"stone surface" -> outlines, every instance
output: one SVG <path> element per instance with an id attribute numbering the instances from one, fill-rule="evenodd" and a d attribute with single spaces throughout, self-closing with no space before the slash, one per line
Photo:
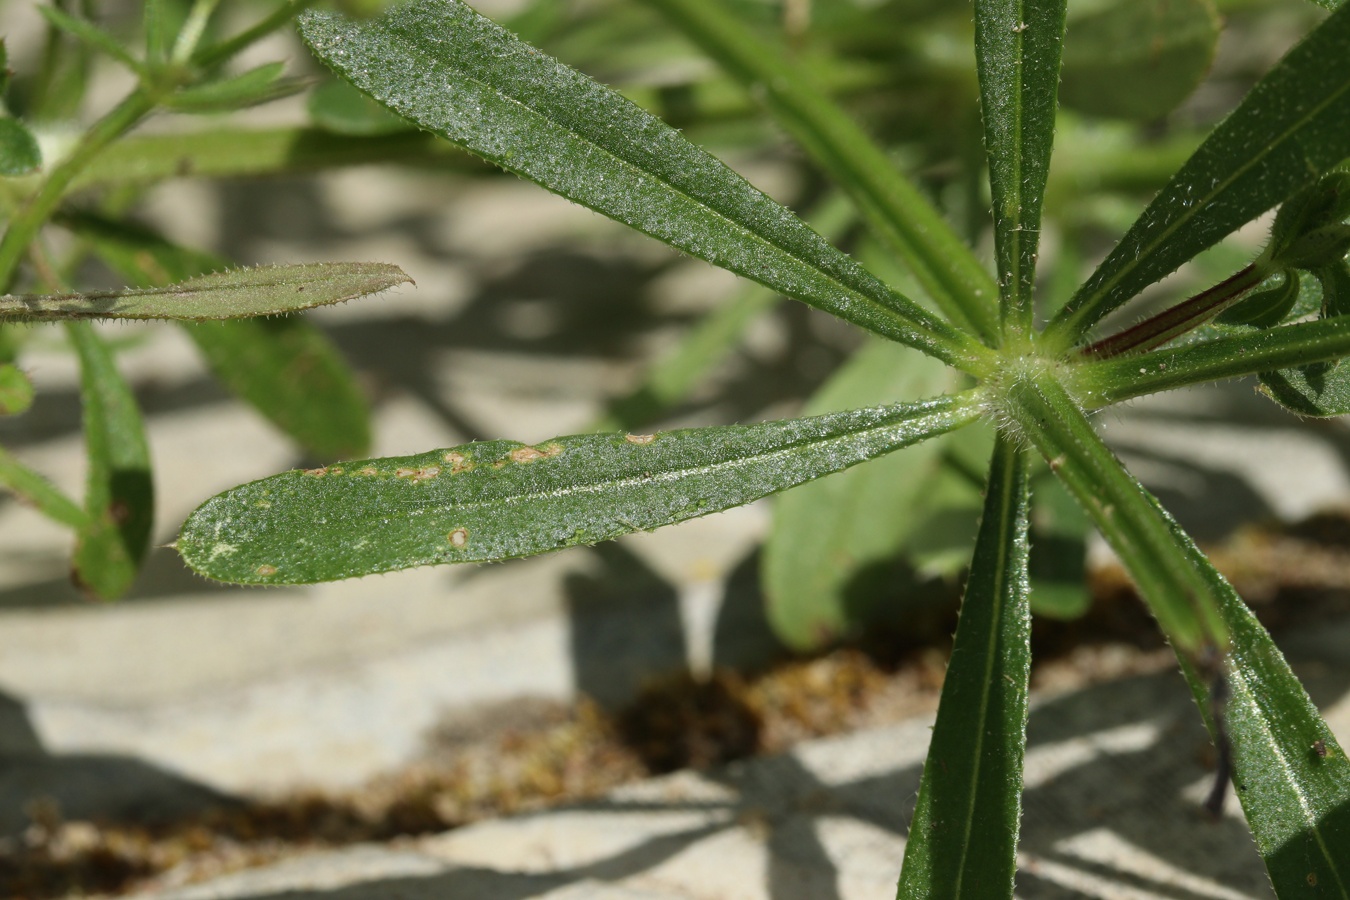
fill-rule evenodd
<path id="1" fill-rule="evenodd" d="M 711 773 L 686 772 L 627 786 L 597 801 L 552 811 L 486 822 L 387 848 L 364 846 L 310 855 L 198 885 L 147 892 L 145 900 L 215 900 L 274 897 L 374 900 L 378 898 L 659 898 L 749 900 L 859 900 L 892 897 L 931 723 L 926 717 L 889 727 L 806 743 L 787 755 L 745 762 Z M 1179 675 L 1148 675 L 1037 700 L 1031 715 L 1018 895 L 1024 898 L 1090 897 L 1117 900 L 1186 896 L 1233 900 L 1271 896 L 1264 872 L 1235 804 L 1216 822 L 1198 809 L 1211 777 L 1199 760 L 1207 741 Z M 1343 668 L 1331 682 L 1312 677 L 1314 693 L 1338 692 L 1328 717 L 1341 736 L 1350 734 L 1350 700 Z M 1325 672 L 1327 660 L 1305 659 L 1302 668 Z"/>

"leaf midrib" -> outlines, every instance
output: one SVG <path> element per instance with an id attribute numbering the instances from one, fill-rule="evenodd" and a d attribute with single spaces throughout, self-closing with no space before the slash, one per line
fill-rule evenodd
<path id="1" fill-rule="evenodd" d="M 1237 666 L 1234 674 L 1241 679 L 1244 691 L 1252 704 L 1261 713 L 1254 718 L 1279 764 L 1284 781 L 1289 785 L 1302 813 L 1306 828 L 1314 837 L 1324 859 L 1336 879 L 1340 897 L 1350 898 L 1350 893 L 1323 836 L 1318 817 L 1306 798 L 1282 744 L 1277 738 L 1270 726 L 1272 718 L 1271 712 L 1265 709 L 1259 699 L 1260 694 L 1248 677 L 1244 666 Z"/>
<path id="2" fill-rule="evenodd" d="M 978 793 L 983 761 L 983 747 L 986 730 L 984 726 L 993 686 L 994 662 L 1004 607 L 1002 600 L 1007 579 L 1007 561 L 1015 539 L 1008 539 L 1009 510 L 1016 501 L 1017 490 L 1012 489 L 1003 491 L 999 510 L 998 575 L 994 582 L 993 602 L 994 608 L 985 663 L 985 675 L 979 706 L 979 723 L 975 744 L 975 755 L 971 781 L 973 785 L 964 822 L 961 849 L 954 886 L 954 896 L 959 897 L 966 868 L 966 859 L 970 851 L 975 810 L 978 804 Z M 1003 478 L 1006 485 L 1012 486 L 1011 470 L 1018 464 L 1018 454 L 1013 450 L 1005 454 Z"/>
<path id="3" fill-rule="evenodd" d="M 821 439 L 806 439 L 771 450 L 703 465 L 602 481 L 581 482 L 550 490 L 530 491 L 482 500 L 471 500 L 463 503 L 431 500 L 405 502 L 400 506 L 465 509 L 469 510 L 565 498 L 570 496 L 599 493 L 604 490 L 618 490 L 643 485 L 672 482 L 696 475 L 714 474 L 736 467 L 760 463 L 805 447 L 819 449 L 835 444 L 843 444 L 890 429 L 914 425 L 927 420 L 951 419 L 952 429 L 975 417 L 977 410 L 970 401 L 972 393 L 954 396 L 950 405 L 942 401 L 933 401 L 935 408 L 910 419 L 902 419 Z"/>

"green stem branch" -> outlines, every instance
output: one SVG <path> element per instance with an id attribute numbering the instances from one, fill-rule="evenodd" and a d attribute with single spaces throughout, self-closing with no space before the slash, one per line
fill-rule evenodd
<path id="1" fill-rule="evenodd" d="M 315 4 L 316 0 L 290 0 L 280 8 L 248 29 L 232 38 L 198 51 L 192 57 L 193 64 L 201 68 L 209 69 L 231 58 L 254 43 L 276 30 L 283 27 L 302 11 Z"/>
<path id="2" fill-rule="evenodd" d="M 29 245 L 54 212 L 69 186 L 102 149 L 127 132 L 156 107 L 156 94 L 143 86 L 133 92 L 87 131 L 70 155 L 52 169 L 40 187 L 14 217 L 0 242 L 0 291 L 7 292 L 11 289 L 21 260 Z"/>

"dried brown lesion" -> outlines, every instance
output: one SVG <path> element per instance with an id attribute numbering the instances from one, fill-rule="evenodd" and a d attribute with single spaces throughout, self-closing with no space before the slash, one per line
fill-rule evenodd
<path id="1" fill-rule="evenodd" d="M 474 467 L 474 463 L 463 454 L 456 451 L 446 451 L 441 458 L 450 466 L 450 474 L 458 474 L 470 470 Z"/>
<path id="2" fill-rule="evenodd" d="M 394 473 L 397 478 L 405 478 L 415 484 L 431 480 L 439 476 L 442 470 L 439 466 L 432 465 L 421 467 L 400 467 Z"/>
<path id="3" fill-rule="evenodd" d="M 556 457 L 562 453 L 564 448 L 559 444 L 551 442 L 541 448 L 526 446 L 520 447 L 510 452 L 509 457 L 512 462 L 523 464 L 541 459 Z"/>

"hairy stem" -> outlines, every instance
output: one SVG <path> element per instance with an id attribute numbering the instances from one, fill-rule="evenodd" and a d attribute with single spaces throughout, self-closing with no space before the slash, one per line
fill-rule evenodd
<path id="1" fill-rule="evenodd" d="M 38 190 L 15 215 L 0 242 L 0 291 L 7 292 L 11 289 L 21 260 L 28 246 L 55 210 L 67 188 L 101 150 L 131 129 L 156 107 L 156 93 L 144 87 L 133 92 L 87 131 L 70 155 L 52 169 Z"/>
<path id="2" fill-rule="evenodd" d="M 1097 359 L 1108 359 L 1126 354 L 1154 349 L 1212 319 L 1239 300 L 1272 273 L 1259 261 L 1247 266 L 1226 280 L 1131 327 L 1091 344 L 1080 351 L 1082 356 Z"/>

